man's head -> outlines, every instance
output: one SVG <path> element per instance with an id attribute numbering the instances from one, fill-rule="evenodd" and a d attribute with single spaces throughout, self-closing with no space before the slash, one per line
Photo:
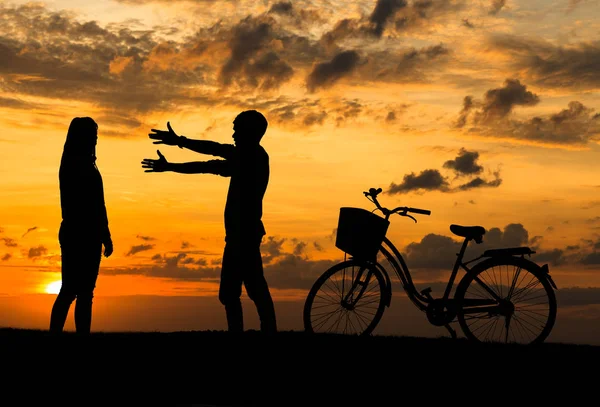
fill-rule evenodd
<path id="1" fill-rule="evenodd" d="M 258 144 L 267 130 L 268 123 L 265 117 L 259 112 L 255 110 L 246 110 L 237 115 L 233 122 L 233 126 L 234 132 L 233 137 L 236 144 L 237 145 Z"/>

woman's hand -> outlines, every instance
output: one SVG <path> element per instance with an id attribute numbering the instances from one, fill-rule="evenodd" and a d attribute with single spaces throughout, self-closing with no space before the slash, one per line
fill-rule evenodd
<path id="1" fill-rule="evenodd" d="M 111 239 L 107 240 L 109 241 L 104 242 L 104 256 L 108 258 L 113 252 L 113 243 Z"/>

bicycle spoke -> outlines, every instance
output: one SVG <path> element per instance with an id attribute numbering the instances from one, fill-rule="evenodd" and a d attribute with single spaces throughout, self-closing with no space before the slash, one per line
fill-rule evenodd
<path id="1" fill-rule="evenodd" d="M 366 332 L 370 333 L 381 318 L 384 306 L 383 301 L 384 280 L 377 270 L 349 262 L 334 267 L 320 278 L 317 285 L 312 289 L 304 312 L 305 326 L 310 327 L 310 331 L 349 334 L 362 334 Z"/>
<path id="2" fill-rule="evenodd" d="M 556 304 L 552 289 L 544 278 L 538 274 L 537 266 L 529 267 L 527 262 L 518 258 L 505 259 L 491 260 L 489 266 L 483 268 L 471 275 L 467 275 L 461 287 L 458 315 L 458 321 L 468 338 L 481 341 L 528 343 L 540 342 L 546 338 L 555 320 Z M 477 305 L 471 305 L 488 299 L 498 301 L 498 307 L 482 306 L 481 313 L 477 312 Z"/>

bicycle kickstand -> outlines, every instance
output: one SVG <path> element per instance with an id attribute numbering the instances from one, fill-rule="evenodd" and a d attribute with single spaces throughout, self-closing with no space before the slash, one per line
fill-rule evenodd
<path id="1" fill-rule="evenodd" d="M 453 339 L 457 339 L 457 335 L 455 330 L 451 327 L 450 328 L 449 324 L 445 324 L 444 326 L 449 332 L 452 338 Z"/>

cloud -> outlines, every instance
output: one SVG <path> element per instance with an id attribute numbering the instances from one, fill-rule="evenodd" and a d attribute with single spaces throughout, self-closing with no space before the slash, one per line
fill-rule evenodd
<path id="1" fill-rule="evenodd" d="M 475 28 L 475 26 L 469 19 L 465 18 L 461 21 L 463 21 L 463 25 L 468 28 L 471 29 Z"/>
<path id="2" fill-rule="evenodd" d="M 446 193 L 464 191 L 484 187 L 499 187 L 502 182 L 499 170 L 490 173 L 495 179 L 487 180 L 477 175 L 483 172 L 484 168 L 478 164 L 479 153 L 475 151 L 471 151 L 461 148 L 456 158 L 452 160 L 448 160 L 443 164 L 443 168 L 450 169 L 455 175 L 454 179 L 476 176 L 468 181 L 452 187 L 448 176 L 444 176 L 438 169 L 428 169 L 422 170 L 419 174 L 411 173 L 404 175 L 402 183 L 397 184 L 393 182 L 385 193 L 390 194 L 402 194 L 412 192 L 416 192 L 437 191 Z"/>
<path id="3" fill-rule="evenodd" d="M 147 241 L 152 241 L 157 239 L 155 238 L 150 236 L 136 235 L 136 237 L 142 240 Z"/>
<path id="4" fill-rule="evenodd" d="M 126 256 L 130 256 L 143 251 L 147 251 L 153 249 L 155 245 L 153 244 L 142 244 L 140 245 L 136 245 L 132 246 L 128 252 L 127 251 Z"/>
<path id="5" fill-rule="evenodd" d="M 316 244 L 310 245 L 306 242 L 295 238 L 281 238 L 270 236 L 263 240 L 261 251 L 263 258 L 264 272 L 270 287 L 284 289 L 309 289 L 319 276 L 340 260 L 314 260 L 309 257 L 311 250 L 319 251 L 320 246 Z M 189 281 L 217 281 L 220 277 L 222 258 L 214 258 L 210 260 L 202 256 L 195 256 L 188 252 L 154 254 L 151 259 L 152 264 L 136 267 L 106 267 L 104 273 L 111 275 L 135 275 Z"/>
<path id="6" fill-rule="evenodd" d="M 600 85 L 600 78 L 597 74 L 597 67 L 600 63 L 600 41 L 585 41 L 564 45 L 559 45 L 540 39 L 523 37 L 511 35 L 495 35 L 488 38 L 488 45 L 492 50 L 501 52 L 506 54 L 513 68 L 519 70 L 526 79 L 537 86 L 551 89 L 560 88 L 568 88 L 576 90 L 585 90 L 598 89 Z"/>
<path id="7" fill-rule="evenodd" d="M 18 245 L 14 239 L 6 237 L 0 239 L 1 240 L 3 240 L 5 244 L 5 246 L 10 247 L 17 247 Z"/>
<path id="8" fill-rule="evenodd" d="M 22 239 L 24 237 L 31 232 L 37 230 L 38 228 L 39 227 L 35 226 L 30 228 L 22 235 Z"/>
<path id="9" fill-rule="evenodd" d="M 328 88 L 332 86 L 342 78 L 349 75 L 356 67 L 360 59 L 358 52 L 351 50 L 346 50 L 335 55 L 331 61 L 323 62 L 316 64 L 311 72 L 306 79 L 306 84 L 309 92 L 314 92 L 320 88 Z"/>
<path id="10" fill-rule="evenodd" d="M 369 21 L 372 25 L 372 32 L 376 37 L 381 37 L 385 27 L 388 22 L 394 15 L 397 11 L 407 6 L 407 2 L 404 0 L 377 0 L 375 7 L 369 17 Z"/>
<path id="11" fill-rule="evenodd" d="M 491 3 L 489 13 L 491 15 L 497 15 L 505 5 L 506 4 L 506 0 L 491 0 Z"/>
<path id="12" fill-rule="evenodd" d="M 13 256 L 9 253 L 7 253 L 3 255 L 1 259 L 3 261 L 7 261 Z"/>
<path id="13" fill-rule="evenodd" d="M 503 87 L 487 90 L 482 101 L 477 101 L 471 96 L 466 96 L 463 100 L 463 106 L 455 123 L 456 128 L 464 128 L 471 134 L 475 134 L 492 138 L 508 138 L 532 142 L 539 145 L 566 146 L 585 146 L 592 140 L 598 139 L 600 135 L 600 119 L 592 114 L 595 110 L 584 106 L 581 102 L 575 101 L 569 102 L 568 107 L 556 113 L 544 116 L 535 116 L 529 119 L 518 119 L 513 116 L 515 106 L 534 106 L 540 102 L 539 96 L 528 90 L 518 79 L 507 79 Z"/>
<path id="14" fill-rule="evenodd" d="M 466 6 L 467 2 L 460 0 L 415 0 L 410 3 L 404 0 L 378 0 L 370 13 L 365 13 L 356 18 L 346 18 L 339 20 L 334 27 L 323 35 L 322 41 L 327 44 L 342 44 L 346 41 L 359 39 L 368 40 L 381 38 L 386 34 L 391 36 L 405 34 L 411 31 L 420 30 L 424 31 L 445 19 L 449 19 Z"/>
<path id="15" fill-rule="evenodd" d="M 40 246 L 30 248 L 28 252 L 28 258 L 32 259 L 40 257 L 46 254 L 47 254 L 48 250 L 47 248 L 41 245 L 38 245 Z"/>
<path id="16" fill-rule="evenodd" d="M 561 307 L 586 305 L 595 304 L 600 304 L 600 288 L 592 287 L 570 287 L 560 288 L 556 292 L 557 301 Z"/>
<path id="17" fill-rule="evenodd" d="M 407 245 L 403 251 L 407 265 L 412 269 L 420 269 L 427 270 L 432 273 L 437 273 L 440 271 L 451 271 L 458 252 L 459 252 L 463 239 L 454 235 L 451 237 L 432 233 L 425 236 L 418 242 L 412 242 Z M 520 247 L 529 243 L 529 234 L 522 224 L 508 224 L 502 229 L 498 227 L 494 227 L 487 229 L 481 244 L 470 244 L 465 254 L 467 258 L 473 258 L 478 256 L 488 249 L 507 247 Z"/>
<path id="18" fill-rule="evenodd" d="M 453 160 L 449 160 L 444 163 L 442 167 L 451 169 L 455 172 L 457 176 L 474 175 L 481 173 L 483 171 L 483 167 L 476 163 L 479 157 L 479 153 L 474 151 L 472 152 L 468 151 L 463 148 L 461 148 L 459 155 Z"/>
<path id="19" fill-rule="evenodd" d="M 293 13 L 293 7 L 292 2 L 285 1 L 281 1 L 276 3 L 275 3 L 270 7 L 269 12 L 270 13 L 274 13 L 288 15 Z"/>
<path id="20" fill-rule="evenodd" d="M 419 190 L 432 191 L 440 191 L 444 192 L 449 191 L 449 184 L 445 177 L 437 169 L 427 169 L 420 172 L 418 175 L 413 172 L 409 174 L 404 175 L 402 183 L 396 184 L 392 182 L 386 193 L 391 194 L 401 194 Z"/>
<path id="21" fill-rule="evenodd" d="M 282 59 L 273 49 L 273 42 L 276 38 L 273 27 L 274 21 L 266 18 L 254 18 L 249 16 L 233 28 L 228 44 L 230 51 L 230 56 L 220 70 L 220 79 L 223 85 L 227 86 L 234 82 L 240 85 L 265 90 L 276 89 L 283 83 L 289 80 L 293 75 L 294 71 L 290 65 Z"/>

